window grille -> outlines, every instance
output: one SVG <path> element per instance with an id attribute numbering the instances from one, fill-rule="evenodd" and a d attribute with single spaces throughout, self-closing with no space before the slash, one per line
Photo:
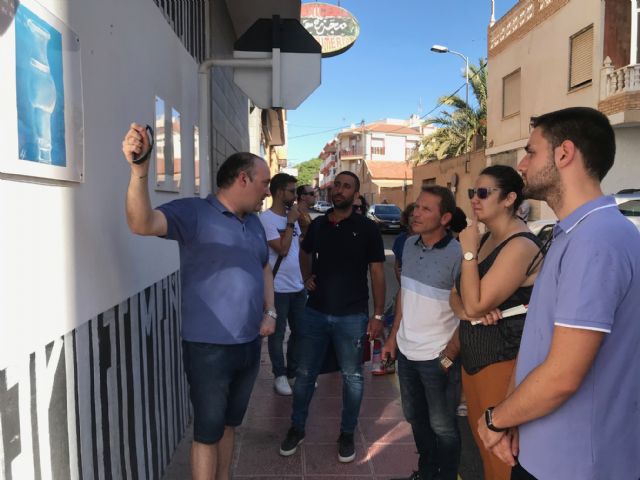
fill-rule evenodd
<path id="1" fill-rule="evenodd" d="M 200 63 L 205 60 L 206 50 L 205 26 L 206 24 L 206 0 L 154 0 L 155 3 L 162 12 L 167 21 L 181 41 L 184 46 L 197 62 Z"/>

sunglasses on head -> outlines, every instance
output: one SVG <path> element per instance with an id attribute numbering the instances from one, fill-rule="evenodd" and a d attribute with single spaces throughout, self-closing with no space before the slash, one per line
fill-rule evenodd
<path id="1" fill-rule="evenodd" d="M 477 195 L 479 199 L 483 200 L 487 198 L 492 192 L 500 190 L 499 188 L 494 188 L 480 187 L 478 188 L 472 188 L 468 189 L 468 193 L 469 199 L 473 199 L 474 196 Z"/>

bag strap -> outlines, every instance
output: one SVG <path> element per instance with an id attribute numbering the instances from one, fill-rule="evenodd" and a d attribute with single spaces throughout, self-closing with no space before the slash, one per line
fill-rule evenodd
<path id="1" fill-rule="evenodd" d="M 282 261 L 284 257 L 281 255 L 279 255 L 276 260 L 276 261 L 272 270 L 273 275 L 274 279 L 280 267 Z"/>

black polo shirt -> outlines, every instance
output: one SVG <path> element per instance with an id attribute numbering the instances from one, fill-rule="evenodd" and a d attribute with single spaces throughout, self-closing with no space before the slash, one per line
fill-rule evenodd
<path id="1" fill-rule="evenodd" d="M 347 218 L 337 223 L 331 223 L 328 214 L 314 219 L 310 226 L 301 246 L 304 251 L 312 254 L 312 272 L 315 276 L 316 289 L 309 293 L 308 306 L 323 313 L 337 316 L 368 312 L 368 286 L 367 275 L 369 263 L 385 262 L 384 246 L 381 234 L 374 222 L 359 214 L 352 214 Z"/>

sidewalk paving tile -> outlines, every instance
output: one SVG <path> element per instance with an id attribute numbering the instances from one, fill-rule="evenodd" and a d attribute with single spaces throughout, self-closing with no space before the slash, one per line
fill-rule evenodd
<path id="1" fill-rule="evenodd" d="M 339 373 L 321 375 L 318 380 L 319 384 L 311 403 L 306 429 L 306 439 L 293 456 L 285 457 L 279 456 L 279 446 L 290 425 L 292 396 L 278 396 L 273 389 L 273 377 L 265 343 L 258 377 L 243 425 L 237 429 L 233 466 L 233 478 L 240 480 L 387 480 L 410 475 L 418 460 L 410 426 L 403 418 L 397 375 L 371 376 L 369 364 L 364 366 L 365 386 L 358 426 L 354 435 L 357 456 L 355 461 L 347 464 L 339 463 L 337 457 L 337 441 L 340 431 L 340 419 L 342 404 L 342 380 Z M 481 480 L 481 465 L 474 445 L 469 449 L 470 431 L 465 419 L 460 419 L 463 442 L 461 473 L 464 480 Z M 168 480 L 190 479 L 189 450 L 192 434 L 190 429 L 176 451 L 163 479 Z"/>

